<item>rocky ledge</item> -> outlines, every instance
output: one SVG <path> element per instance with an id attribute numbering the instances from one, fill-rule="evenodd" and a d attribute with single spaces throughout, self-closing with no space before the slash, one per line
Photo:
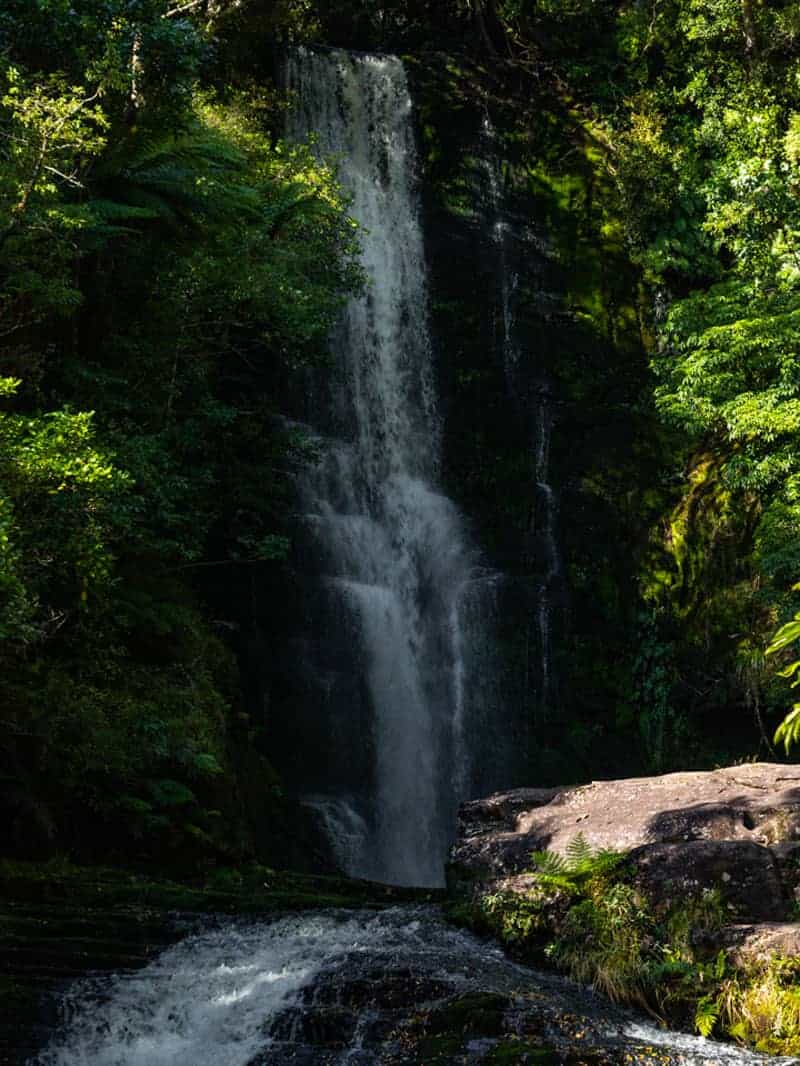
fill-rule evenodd
<path id="1" fill-rule="evenodd" d="M 524 893 L 531 888 L 531 853 L 546 850 L 563 854 L 579 833 L 592 849 L 609 849 L 626 853 L 638 884 L 656 905 L 711 889 L 719 889 L 730 910 L 731 924 L 725 928 L 724 941 L 731 953 L 756 958 L 768 954 L 797 955 L 800 950 L 800 926 L 793 920 L 800 895 L 800 767 L 756 762 L 707 772 L 682 772 L 653 777 L 594 782 L 578 787 L 514 790 L 464 804 L 460 812 L 458 838 L 450 856 L 449 887 L 459 895 L 472 897 L 496 891 Z"/>

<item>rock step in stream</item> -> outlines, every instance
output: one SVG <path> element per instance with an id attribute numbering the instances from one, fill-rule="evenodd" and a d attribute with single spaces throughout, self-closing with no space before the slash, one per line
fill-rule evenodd
<path id="1" fill-rule="evenodd" d="M 5 1066 L 22 1066 L 52 1034 L 59 1023 L 57 1004 L 60 991 L 89 972 L 128 971 L 144 966 L 153 955 L 173 942 L 191 927 L 191 920 L 181 920 L 177 914 L 167 919 L 130 907 L 110 909 L 102 904 L 92 907 L 83 902 L 79 904 L 3 899 L 0 903 L 0 993 L 3 1005 L 0 1014 L 0 1065 Z"/>
<path id="2" fill-rule="evenodd" d="M 227 915 L 268 914 L 292 908 L 390 903 L 397 900 L 427 898 L 432 895 L 333 877 L 270 872 L 238 890 L 202 887 L 149 879 L 142 875 L 126 871 L 17 863 L 0 865 L 0 1066 L 24 1066 L 64 1024 L 64 996 L 74 983 L 88 977 L 102 981 L 107 974 L 136 974 L 164 949 L 197 930 L 214 928 Z"/>
<path id="3" fill-rule="evenodd" d="M 755 1064 L 764 1058 L 697 1038 L 660 1031 L 631 1011 L 615 1008 L 590 992 L 556 976 L 538 973 L 507 958 L 497 946 L 447 924 L 435 904 L 407 904 L 380 910 L 335 909 L 291 914 L 267 920 L 209 918 L 209 927 L 164 950 L 141 970 L 91 975 L 64 991 L 58 1002 L 59 1028 L 46 1048 L 30 1059 L 31 1066 L 335 1066 L 468 1064 L 535 1063 L 545 1066 L 595 1066 Z"/>

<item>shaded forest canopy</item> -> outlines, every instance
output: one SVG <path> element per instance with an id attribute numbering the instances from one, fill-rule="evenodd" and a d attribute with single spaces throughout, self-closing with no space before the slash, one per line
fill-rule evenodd
<path id="1" fill-rule="evenodd" d="M 583 332 L 551 368 L 564 403 L 557 465 L 565 482 L 563 528 L 570 592 L 560 640 L 562 703 L 558 718 L 537 725 L 549 755 L 531 755 L 530 784 L 703 765 L 765 753 L 790 700 L 780 658 L 764 655 L 772 634 L 796 610 L 791 587 L 800 577 L 800 16 L 796 3 L 747 0 L 474 0 L 384 4 L 303 0 L 220 2 L 7 0 L 0 15 L 0 799 L 9 851 L 23 855 L 118 856 L 159 863 L 232 863 L 254 855 L 275 862 L 313 861 L 315 843 L 271 763 L 276 706 L 247 673 L 256 616 L 278 630 L 291 571 L 292 472 L 311 448 L 285 417 L 308 375 L 325 372 L 326 337 L 344 300 L 364 284 L 357 264 L 358 228 L 331 166 L 281 138 L 288 101 L 275 74 L 280 49 L 300 43 L 394 51 L 404 56 L 417 94 L 428 214 L 457 210 L 459 146 L 446 135 L 449 117 L 493 111 L 520 212 L 530 211 L 562 250 L 563 294 Z M 453 343 L 457 327 L 434 308 L 448 403 L 448 486 L 473 515 L 485 551 L 521 579 L 536 577 L 526 546 L 533 492 L 515 439 L 502 436 L 503 413 L 486 414 L 482 356 Z M 604 417 L 604 451 L 591 457 L 581 435 Z"/>

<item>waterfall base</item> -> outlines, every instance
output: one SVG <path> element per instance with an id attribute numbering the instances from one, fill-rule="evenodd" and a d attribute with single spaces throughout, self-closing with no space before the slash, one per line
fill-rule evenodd
<path id="1" fill-rule="evenodd" d="M 405 906 L 379 912 L 323 911 L 255 923 L 229 922 L 182 941 L 137 974 L 89 980 L 74 987 L 62 1000 L 62 1016 L 69 1020 L 60 1038 L 30 1066 L 323 1066 L 348 1063 L 352 1066 L 523 1063 L 618 1066 L 658 1062 L 666 1066 L 758 1062 L 762 1058 L 700 1039 L 658 1032 L 632 1013 L 616 1009 L 572 983 L 513 963 L 497 948 L 447 924 L 434 906 Z"/>

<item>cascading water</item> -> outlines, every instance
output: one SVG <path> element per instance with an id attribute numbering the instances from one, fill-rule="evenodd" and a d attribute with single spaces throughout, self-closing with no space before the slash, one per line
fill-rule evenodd
<path id="1" fill-rule="evenodd" d="M 458 801 L 463 798 L 469 760 L 463 722 L 464 641 L 459 609 L 475 563 L 457 508 L 437 488 L 440 430 L 428 332 L 426 268 L 415 186 L 416 158 L 408 88 L 402 63 L 395 57 L 301 51 L 287 63 L 287 85 L 296 98 L 289 134 L 300 140 L 314 130 L 320 153 L 338 160 L 340 181 L 352 196 L 352 213 L 362 226 L 363 264 L 368 281 L 366 296 L 350 302 L 333 342 L 340 373 L 329 410 L 311 415 L 319 432 L 320 461 L 301 477 L 299 487 L 306 529 L 310 530 L 334 618 L 346 616 L 355 629 L 371 713 L 372 786 L 362 790 L 361 810 L 353 795 L 316 796 L 309 802 L 324 813 L 346 872 L 394 883 L 440 884 Z"/>
<path id="2" fill-rule="evenodd" d="M 531 1061 L 604 1063 L 608 1066 L 723 1066 L 749 1066 L 798 1060 L 770 1059 L 698 1038 L 660 1031 L 629 1011 L 619 1010 L 566 980 L 536 972 L 506 959 L 497 947 L 446 924 L 433 907 L 396 907 L 380 913 L 333 911 L 291 916 L 253 924 L 230 922 L 182 941 L 138 972 L 79 981 L 62 999 L 63 1032 L 28 1066 L 379 1066 L 432 1061 L 477 1064 L 524 1060 L 518 1051 L 531 1038 L 552 1048 L 531 1055 Z M 433 1018 L 432 1033 L 440 1033 L 454 1002 L 466 1004 L 470 1013 L 454 1013 L 450 1041 L 429 1056 L 413 1050 L 421 1019 Z M 488 1027 L 482 1032 L 479 1020 L 488 1014 Z"/>

